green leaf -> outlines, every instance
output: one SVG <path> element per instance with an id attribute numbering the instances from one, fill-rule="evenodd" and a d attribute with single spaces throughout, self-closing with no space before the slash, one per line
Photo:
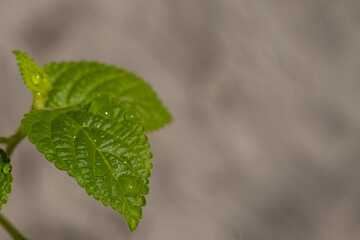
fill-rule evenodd
<path id="1" fill-rule="evenodd" d="M 10 164 L 10 159 L 7 155 L 5 151 L 0 148 L 0 211 L 2 207 L 2 204 L 6 204 L 8 200 L 8 195 L 11 191 L 11 183 L 13 180 L 11 173 L 12 168 Z"/>
<path id="2" fill-rule="evenodd" d="M 150 131 L 158 129 L 171 121 L 171 116 L 168 111 L 157 97 L 151 86 L 135 75 L 113 66 L 109 66 L 93 62 L 71 62 L 67 63 L 52 63 L 44 66 L 45 71 L 49 77 L 53 87 L 49 93 L 49 97 L 45 107 L 52 108 L 59 108 L 74 105 L 96 96 L 103 94 L 109 94 L 120 97 L 121 99 L 129 102 L 142 119 L 146 131 Z"/>
<path id="3" fill-rule="evenodd" d="M 26 114 L 22 122 L 23 130 L 28 136 L 30 141 L 35 144 L 38 150 L 45 155 L 46 159 L 55 164 L 59 169 L 66 170 L 70 176 L 75 177 L 79 185 L 85 188 L 88 194 L 99 200 L 106 206 L 110 206 L 124 216 L 129 225 L 130 230 L 134 231 L 142 215 L 142 206 L 146 205 L 145 195 L 149 193 L 148 183 L 152 166 L 151 160 L 152 154 L 148 149 L 150 145 L 144 131 L 141 121 L 137 116 L 129 103 L 118 98 L 106 95 L 95 98 L 92 102 L 62 109 L 48 109 L 36 110 Z"/>
<path id="4" fill-rule="evenodd" d="M 16 57 L 20 70 L 26 86 L 33 91 L 34 101 L 34 108 L 39 109 L 43 108 L 46 98 L 48 92 L 51 88 L 51 84 L 46 73 L 37 65 L 35 61 L 28 56 L 28 54 L 16 50 L 12 52 L 16 55 Z"/>

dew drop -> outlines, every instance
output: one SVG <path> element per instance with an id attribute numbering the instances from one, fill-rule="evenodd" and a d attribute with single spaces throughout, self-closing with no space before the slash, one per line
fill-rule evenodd
<path id="1" fill-rule="evenodd" d="M 93 194 L 94 190 L 93 186 L 90 186 L 86 188 L 86 191 L 88 195 L 89 195 Z"/>
<path id="2" fill-rule="evenodd" d="M 125 118 L 126 120 L 130 120 L 134 119 L 135 115 L 133 112 L 129 111 L 125 113 Z"/>
<path id="3" fill-rule="evenodd" d="M 7 174 L 11 172 L 11 168 L 12 169 L 10 164 L 8 163 L 4 165 L 2 169 L 2 172 L 5 174 Z"/>
<path id="4" fill-rule="evenodd" d="M 31 77 L 31 79 L 34 85 L 39 85 L 41 81 L 41 76 L 38 74 L 33 74 Z"/>
<path id="5" fill-rule="evenodd" d="M 135 179 L 131 179 L 127 178 L 123 183 L 124 183 L 124 190 L 128 196 L 137 196 L 142 190 L 142 185 L 140 181 L 140 180 Z"/>
<path id="6" fill-rule="evenodd" d="M 136 195 L 137 191 L 135 190 L 137 190 L 135 185 L 132 184 L 134 183 L 129 183 L 126 187 L 126 189 L 125 189 L 128 195 L 132 196 Z"/>

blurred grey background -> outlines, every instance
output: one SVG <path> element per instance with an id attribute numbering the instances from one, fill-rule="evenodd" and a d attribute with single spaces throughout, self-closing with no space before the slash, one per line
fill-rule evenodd
<path id="1" fill-rule="evenodd" d="M 190 239 L 219 240 L 321 240 L 360 240 L 360 0 L 256 0 L 188 0 L 102 0 L 0 0 L 0 135 L 10 135 L 15 131 L 22 117 L 30 108 L 32 95 L 23 85 L 12 50 L 17 49 L 28 53 L 40 64 L 52 61 L 93 60 L 116 65 L 136 73 L 150 83 L 173 114 L 175 121 L 167 127 L 151 135 L 154 169 L 152 173 L 148 204 L 144 209 L 144 217 L 136 231 L 131 234 L 122 216 L 91 198 L 77 184 L 75 180 L 45 160 L 26 139 L 13 155 L 13 191 L 2 211 L 25 235 L 34 240 L 62 239 L 111 240 L 117 239 L 178 240 Z M 7 233 L 0 227 L 0 240 L 9 240 Z"/>

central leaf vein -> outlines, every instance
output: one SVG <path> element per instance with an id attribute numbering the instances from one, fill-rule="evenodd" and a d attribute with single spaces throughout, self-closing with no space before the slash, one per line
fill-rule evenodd
<path id="1" fill-rule="evenodd" d="M 85 130 L 75 119 L 68 115 L 67 115 L 76 125 L 80 131 L 82 131 L 86 136 L 95 149 L 100 155 L 107 166 L 109 170 L 110 173 L 115 180 L 116 178 L 116 181 L 115 181 L 122 192 L 122 195 L 128 207 L 130 208 L 130 205 L 127 198 L 126 197 L 125 192 L 123 188 L 118 181 L 118 179 L 114 176 L 113 172 L 114 172 L 110 164 L 95 143 L 94 139 L 92 139 L 92 138 Z M 94 170 L 93 168 L 94 173 L 94 176 L 96 176 L 95 171 L 95 163 L 94 164 Z M 94 163 L 95 162 L 95 157 L 94 155 Z"/>

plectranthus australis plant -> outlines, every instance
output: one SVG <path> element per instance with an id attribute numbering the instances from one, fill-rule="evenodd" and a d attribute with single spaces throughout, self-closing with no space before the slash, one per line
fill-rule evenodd
<path id="1" fill-rule="evenodd" d="M 75 178 L 78 184 L 86 190 L 87 194 L 102 202 L 104 206 L 110 206 L 124 216 L 129 226 L 130 231 L 134 231 L 143 215 L 142 208 L 146 203 L 145 195 L 149 193 L 149 183 L 150 171 L 153 167 L 150 160 L 153 156 L 149 149 L 150 145 L 146 133 L 153 131 L 171 122 L 171 116 L 156 95 L 151 86 L 135 75 L 113 66 L 106 65 L 95 62 L 66 62 L 45 64 L 42 68 L 25 53 L 14 51 L 25 85 L 33 92 L 33 104 L 30 112 L 24 115 L 21 125 L 14 135 L 10 137 L 0 137 L 0 143 L 6 146 L 5 151 L 0 148 L 0 207 L 7 202 L 12 180 L 10 158 L 13 151 L 19 142 L 27 136 L 30 142 L 34 144 L 39 152 L 43 153 L 48 161 L 53 162 L 58 169 L 67 171 L 69 175 Z M 0 222 L 15 239 L 26 239 L 1 215 Z"/>

